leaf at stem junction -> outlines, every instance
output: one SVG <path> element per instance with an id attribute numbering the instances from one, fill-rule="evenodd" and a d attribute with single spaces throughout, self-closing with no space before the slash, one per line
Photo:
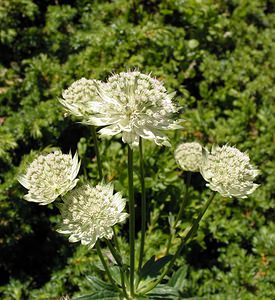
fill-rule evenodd
<path id="1" fill-rule="evenodd" d="M 112 285 L 108 283 L 106 283 L 100 279 L 94 276 L 86 276 L 87 279 L 91 285 L 91 288 L 95 290 L 95 291 L 99 291 L 104 290 L 114 291 L 114 289 Z"/>
<path id="2" fill-rule="evenodd" d="M 140 275 L 140 279 L 152 278 L 157 277 L 161 269 L 171 260 L 173 256 L 171 255 L 166 255 L 168 256 L 161 257 L 161 258 L 156 260 L 155 257 L 156 256 L 152 256 L 144 265 L 141 270 Z"/>
<path id="3" fill-rule="evenodd" d="M 114 288 L 111 284 L 107 283 L 106 283 L 100 279 L 94 276 L 86 276 L 87 279 L 91 285 L 91 290 L 93 290 L 93 292 L 89 294 L 73 298 L 73 300 L 90 300 L 94 299 L 101 300 L 121 300 L 120 295 Z"/>
<path id="4" fill-rule="evenodd" d="M 94 292 L 94 293 L 81 296 L 72 299 L 75 300 L 121 300 L 121 299 L 118 292 L 107 290 L 102 290 L 100 291 Z"/>

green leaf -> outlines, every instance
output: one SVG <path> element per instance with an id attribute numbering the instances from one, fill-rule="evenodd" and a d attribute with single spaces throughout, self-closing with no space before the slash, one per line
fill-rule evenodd
<path id="1" fill-rule="evenodd" d="M 96 291 L 100 291 L 104 290 L 113 291 L 114 289 L 112 285 L 108 283 L 103 282 L 103 281 L 98 278 L 94 276 L 86 276 L 87 279 L 91 285 L 92 288 Z"/>
<path id="2" fill-rule="evenodd" d="M 119 292 L 115 291 L 112 285 L 108 283 L 106 283 L 98 278 L 94 276 L 86 276 L 87 280 L 91 283 L 91 288 L 95 291 L 90 294 L 85 295 L 74 298 L 72 299 L 75 300 L 86 300 L 95 299 L 102 300 L 106 299 L 111 300 L 121 300 Z"/>
<path id="3" fill-rule="evenodd" d="M 169 281 L 169 285 L 178 289 L 181 291 L 184 286 L 186 285 L 187 267 L 188 266 L 182 266 L 174 273 L 173 274 Z"/>
<path id="4" fill-rule="evenodd" d="M 119 293 L 114 291 L 106 290 L 102 290 L 91 294 L 85 295 L 78 297 L 72 299 L 75 300 L 93 300 L 91 299 L 104 300 L 106 299 L 111 300 L 121 300 L 120 296 L 119 298 Z"/>
<path id="5" fill-rule="evenodd" d="M 112 277 L 117 284 L 121 285 L 120 269 L 118 266 L 114 266 L 110 267 L 110 272 Z"/>
<path id="6" fill-rule="evenodd" d="M 140 278 L 143 279 L 147 278 L 148 277 L 153 278 L 157 276 L 162 268 L 171 260 L 173 256 L 172 255 L 168 255 L 156 260 L 155 261 L 155 256 L 152 256 L 144 265 L 141 270 L 140 274 Z"/>
<path id="7" fill-rule="evenodd" d="M 146 294 L 150 297 L 148 298 L 154 300 L 162 299 L 169 300 L 173 300 L 182 299 L 182 296 L 181 298 L 179 292 L 176 288 L 166 285 L 158 285 L 157 287 L 153 289 L 150 293 Z"/>

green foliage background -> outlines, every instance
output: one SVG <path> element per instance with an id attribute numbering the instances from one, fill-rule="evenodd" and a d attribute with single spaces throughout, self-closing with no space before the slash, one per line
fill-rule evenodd
<path id="1" fill-rule="evenodd" d="M 80 295 L 90 290 L 84 275 L 97 273 L 102 276 L 95 254 L 84 247 L 69 244 L 66 239 L 54 231 L 59 218 L 55 206 L 41 207 L 23 200 L 24 190 L 16 180 L 16 176 L 33 157 L 42 150 L 50 151 L 52 147 L 61 147 L 65 152 L 78 150 L 82 159 L 81 179 L 97 182 L 96 162 L 89 128 L 65 117 L 58 100 L 63 90 L 75 80 L 84 77 L 105 80 L 110 73 L 137 68 L 143 72 L 150 72 L 159 79 L 163 80 L 168 90 L 176 92 L 184 123 L 184 129 L 171 136 L 173 149 L 162 149 L 146 143 L 146 182 L 151 211 L 150 240 L 145 252 L 148 259 L 152 254 L 163 255 L 163 246 L 169 233 L 167 218 L 170 211 L 176 213 L 184 186 L 184 175 L 177 167 L 173 158 L 174 147 L 180 142 L 197 140 L 205 145 L 228 143 L 248 152 L 252 161 L 261 171 L 258 181 L 262 186 L 248 199 L 228 199 L 217 197 L 203 221 L 196 239 L 189 243 L 178 265 L 179 270 L 169 284 L 180 289 L 183 298 L 204 299 L 275 299 L 275 227 L 274 223 L 275 173 L 275 114 L 274 89 L 275 57 L 274 0 L 117 0 L 111 1 L 67 0 L 1 0 L 0 5 L 0 265 L 0 299 L 56 299 L 63 295 Z M 100 147 L 104 161 L 104 171 L 109 180 L 114 180 L 117 189 L 126 193 L 126 171 L 125 146 L 116 138 L 115 141 L 102 140 Z M 200 175 L 194 175 L 192 181 L 191 198 L 181 226 L 183 230 L 209 194 Z M 135 177 L 136 199 L 140 200 L 138 175 Z M 127 238 L 127 227 L 121 229 L 123 239 Z"/>

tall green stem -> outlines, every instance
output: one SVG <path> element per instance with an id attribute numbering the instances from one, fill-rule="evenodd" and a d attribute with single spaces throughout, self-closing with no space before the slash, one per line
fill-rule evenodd
<path id="1" fill-rule="evenodd" d="M 117 248 L 118 252 L 120 252 L 120 248 L 117 235 L 115 228 L 113 226 L 113 234 L 115 246 Z"/>
<path id="2" fill-rule="evenodd" d="M 145 288 L 140 291 L 140 294 L 144 294 L 148 292 L 158 285 L 169 272 L 171 269 L 175 261 L 176 260 L 183 249 L 187 241 L 194 235 L 198 228 L 199 224 L 200 221 L 214 198 L 214 196 L 217 194 L 213 191 L 211 195 L 200 212 L 198 216 L 192 225 L 185 237 L 182 238 L 181 243 L 179 247 L 168 265 L 161 274 L 159 278 L 154 282 L 150 284 Z"/>
<path id="3" fill-rule="evenodd" d="M 134 199 L 133 178 L 133 151 L 128 144 L 128 187 L 129 209 L 129 228 L 130 250 L 130 290 L 131 296 L 134 296 L 134 282 L 135 262 L 135 206 Z"/>
<path id="4" fill-rule="evenodd" d="M 142 138 L 140 138 L 139 143 L 140 164 L 140 170 L 141 190 L 141 239 L 140 246 L 139 263 L 138 268 L 139 272 L 140 272 L 142 265 L 144 253 L 145 236 L 146 226 L 146 210 L 147 212 L 146 203 L 145 183 L 144 165 L 143 152 Z"/>
<path id="5" fill-rule="evenodd" d="M 167 249 L 166 247 L 165 255 L 168 255 L 171 245 L 172 240 L 174 236 L 174 233 L 179 221 L 182 216 L 184 209 L 186 206 L 188 198 L 188 193 L 191 180 L 191 172 L 187 172 L 187 176 L 186 187 L 183 201 L 182 202 L 174 223 L 172 226 L 171 234 L 170 235 L 167 244 Z"/>
<path id="6" fill-rule="evenodd" d="M 107 239 L 105 239 L 105 241 L 114 258 L 116 262 L 118 265 L 118 266 L 122 267 L 123 263 L 122 264 L 122 259 L 120 255 L 109 240 Z"/>
<path id="7" fill-rule="evenodd" d="M 95 127 L 94 126 L 90 126 L 92 127 L 92 134 L 95 150 L 96 157 L 97 161 L 98 171 L 100 180 L 104 179 L 103 178 L 102 166 L 101 162 L 99 149 L 98 144 L 97 136 Z"/>
<path id="8" fill-rule="evenodd" d="M 123 262 L 121 257 L 117 250 L 114 247 L 111 242 L 107 239 L 105 239 L 105 241 L 116 262 L 119 267 L 120 272 L 121 284 L 124 295 L 128 300 L 128 295 L 126 289 L 125 283 L 123 269 L 122 271 L 123 266 Z"/>
<path id="9" fill-rule="evenodd" d="M 104 258 L 98 241 L 97 241 L 95 245 L 96 247 L 97 252 L 103 266 L 109 279 L 111 283 L 115 288 L 117 290 L 120 292 L 119 288 L 117 286 L 112 277 L 108 266 L 107 263 L 106 263 Z"/>

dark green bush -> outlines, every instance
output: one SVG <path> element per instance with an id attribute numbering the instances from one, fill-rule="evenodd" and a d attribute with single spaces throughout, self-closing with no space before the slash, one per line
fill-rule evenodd
<path id="1" fill-rule="evenodd" d="M 174 148 L 180 141 L 198 140 L 205 145 L 214 143 L 235 145 L 242 151 L 247 150 L 253 162 L 261 171 L 258 181 L 262 186 L 248 199 L 237 200 L 217 197 L 204 220 L 196 238 L 188 244 L 179 263 L 180 269 L 170 284 L 179 287 L 183 298 L 210 299 L 273 299 L 275 276 L 274 248 L 275 244 L 274 228 L 275 134 L 274 76 L 275 72 L 274 13 L 274 2 L 266 0 L 221 1 L 175 0 L 96 1 L 79 0 L 75 1 L 55 0 L 40 1 L 22 0 L 2 0 L 0 4 L 0 213 L 0 280 L 2 299 L 53 299 L 61 295 L 85 292 L 90 288 L 83 275 L 101 272 L 93 265 L 97 260 L 93 253 L 78 245 L 71 245 L 54 231 L 58 218 L 55 207 L 40 207 L 23 201 L 24 191 L 15 178 L 34 155 L 49 145 L 61 147 L 65 151 L 78 149 L 82 159 L 82 179 L 96 181 L 96 162 L 89 128 L 65 118 L 58 101 L 63 89 L 81 77 L 104 79 L 112 72 L 136 68 L 152 74 L 165 82 L 168 90 L 176 90 L 185 128 L 171 137 Z M 150 228 L 152 236 L 146 252 L 148 259 L 153 253 L 163 254 L 163 245 L 169 233 L 167 218 L 170 211 L 176 211 L 179 200 L 178 195 L 185 189 L 182 180 L 185 175 L 178 170 L 173 158 L 173 149 L 160 149 L 146 143 L 146 181 L 152 212 Z M 118 141 L 102 140 L 100 147 L 105 160 L 104 170 L 110 180 L 114 180 L 116 188 L 125 192 L 126 174 L 125 147 Z M 183 229 L 190 217 L 194 217 L 207 193 L 202 178 L 198 174 L 192 178 L 191 200 L 182 223 Z M 136 195 L 139 200 L 139 183 L 136 177 Z M 127 238 L 127 231 L 122 229 L 123 238 Z M 161 210 L 166 216 L 157 218 Z"/>

